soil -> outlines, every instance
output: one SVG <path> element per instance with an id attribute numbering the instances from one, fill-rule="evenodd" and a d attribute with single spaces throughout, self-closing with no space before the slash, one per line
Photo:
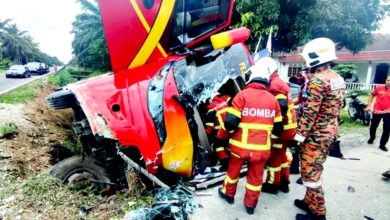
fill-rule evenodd
<path id="1" fill-rule="evenodd" d="M 72 113 L 70 109 L 60 111 L 48 108 L 46 102 L 46 96 L 55 89 L 48 85 L 37 91 L 36 98 L 25 104 L 18 104 L 14 105 L 8 104 L 0 104 L 0 124 L 9 123 L 14 123 L 17 127 L 16 133 L 9 138 L 4 139 L 0 139 L 0 184 L 2 178 L 12 179 L 25 178 L 30 175 L 39 173 L 48 169 L 51 165 L 52 158 L 50 152 L 55 146 L 63 146 L 65 140 L 73 141 L 74 137 L 70 126 L 72 121 Z"/>

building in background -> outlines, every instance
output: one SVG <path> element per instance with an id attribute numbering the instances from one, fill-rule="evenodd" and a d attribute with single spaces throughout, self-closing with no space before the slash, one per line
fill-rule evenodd
<path id="1" fill-rule="evenodd" d="M 345 49 L 338 50 L 337 55 L 338 59 L 335 63 L 354 64 L 357 66 L 356 76 L 351 76 L 355 78 L 346 79 L 346 83 L 355 84 L 360 87 L 370 88 L 370 85 L 375 84 L 384 84 L 387 75 L 390 75 L 390 34 L 373 34 L 374 39 L 371 45 L 368 46 L 363 50 L 356 54 L 353 54 Z M 298 48 L 296 52 L 286 54 L 286 53 L 275 54 L 275 58 L 279 61 L 279 73 L 282 78 L 286 80 L 294 74 L 296 74 L 301 71 L 304 66 L 304 59 L 298 55 L 301 48 Z M 355 83 L 356 78 L 360 81 Z"/>

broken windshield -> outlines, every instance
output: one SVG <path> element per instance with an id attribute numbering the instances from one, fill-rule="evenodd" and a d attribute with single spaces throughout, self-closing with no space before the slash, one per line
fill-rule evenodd
<path id="1" fill-rule="evenodd" d="M 236 44 L 226 50 L 214 51 L 203 57 L 189 57 L 185 60 L 180 61 L 176 63 L 174 73 L 178 88 L 181 96 L 191 107 L 195 107 L 204 101 L 205 103 L 212 93 L 217 92 L 220 87 L 230 79 L 234 79 L 241 76 L 245 71 L 246 68 L 250 65 L 248 57 L 245 50 L 241 44 Z"/>

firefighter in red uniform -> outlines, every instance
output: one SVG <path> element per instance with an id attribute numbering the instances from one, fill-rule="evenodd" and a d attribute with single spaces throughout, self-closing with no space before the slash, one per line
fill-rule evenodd
<path id="1" fill-rule="evenodd" d="M 324 194 L 322 186 L 322 177 L 323 166 L 332 145 L 337 140 L 339 122 L 338 117 L 342 108 L 345 89 L 345 83 L 342 77 L 331 69 L 331 62 L 337 59 L 335 51 L 335 45 L 329 38 L 318 38 L 311 41 L 305 45 L 302 54 L 308 67 L 312 73 L 316 73 L 315 78 L 310 81 L 307 88 L 307 104 L 303 108 L 303 114 L 300 119 L 296 135 L 294 137 L 295 140 L 303 144 L 300 149 L 302 183 L 306 186 L 306 193 L 303 200 L 295 200 L 294 205 L 303 210 L 307 211 L 307 215 L 299 214 L 295 215 L 297 220 L 324 220 L 326 212 Z"/>
<path id="2" fill-rule="evenodd" d="M 229 102 L 231 101 L 231 97 L 227 95 L 223 95 L 219 93 L 214 93 L 210 99 L 210 103 L 207 107 L 206 122 L 206 132 L 213 141 L 213 145 L 218 158 L 221 164 L 221 170 L 226 170 L 228 165 L 229 158 L 225 148 L 227 147 L 228 143 L 227 139 L 223 140 L 216 137 L 218 131 L 224 127 L 224 121 L 226 117 L 226 112 L 229 106 Z"/>
<path id="3" fill-rule="evenodd" d="M 281 134 L 283 129 L 282 119 L 279 106 L 274 96 L 266 91 L 269 75 L 257 70 L 256 65 L 250 69 L 252 69 L 246 88 L 236 95 L 232 102 L 232 106 L 227 111 L 224 128 L 218 132 L 218 137 L 225 137 L 225 133 L 230 133 L 229 148 L 231 155 L 227 172 L 222 188 L 218 188 L 219 195 L 230 204 L 234 203 L 234 199 L 241 169 L 245 161 L 248 161 L 248 165 L 246 189 L 244 200 L 244 204 L 248 214 L 253 214 L 260 195 L 263 179 L 263 173 L 266 162 L 270 154 L 271 141 L 270 139 L 271 133 L 277 136 Z"/>
<path id="4" fill-rule="evenodd" d="M 296 114 L 289 87 L 286 82 L 280 79 L 278 73 L 278 67 L 276 62 L 272 58 L 264 57 L 256 62 L 270 75 L 270 80 L 268 88 L 268 91 L 275 96 L 280 106 L 283 119 L 283 132 L 279 138 L 272 138 L 271 154 L 267 164 L 268 171 L 266 183 L 263 184 L 262 191 L 276 194 L 280 190 L 285 193 L 289 192 L 289 165 L 286 153 L 287 148 L 294 139 L 294 135 L 297 127 Z"/>

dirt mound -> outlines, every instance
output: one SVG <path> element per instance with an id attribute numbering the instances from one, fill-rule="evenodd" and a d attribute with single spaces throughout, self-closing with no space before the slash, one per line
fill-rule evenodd
<path id="1" fill-rule="evenodd" d="M 15 178 L 23 178 L 27 175 L 36 174 L 48 169 L 51 165 L 50 151 L 52 146 L 63 146 L 65 141 L 74 142 L 73 133 L 70 126 L 72 121 L 72 114 L 71 110 L 64 110 L 60 111 L 47 108 L 46 96 L 55 89 L 49 85 L 46 85 L 37 90 L 36 97 L 32 100 L 25 104 L 10 105 L 8 104 L 0 104 L 0 125 L 7 122 L 16 124 L 17 128 L 17 134 L 11 139 L 0 139 L 0 165 L 3 169 L 0 169 L 0 176 L 7 176 L 7 180 Z"/>

